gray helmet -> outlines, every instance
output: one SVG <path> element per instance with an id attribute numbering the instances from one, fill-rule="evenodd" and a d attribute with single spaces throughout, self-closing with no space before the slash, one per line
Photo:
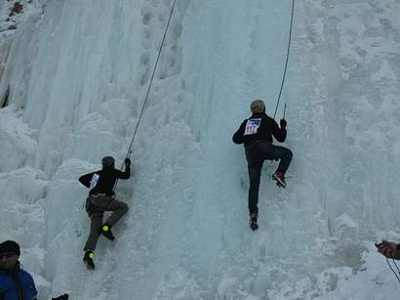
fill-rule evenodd
<path id="1" fill-rule="evenodd" d="M 102 158 L 102 163 L 103 169 L 113 169 L 115 165 L 115 159 L 111 156 L 106 156 Z"/>
<path id="2" fill-rule="evenodd" d="M 250 106 L 251 111 L 253 114 L 256 113 L 265 113 L 265 105 L 263 101 L 259 99 L 253 100 Z"/>

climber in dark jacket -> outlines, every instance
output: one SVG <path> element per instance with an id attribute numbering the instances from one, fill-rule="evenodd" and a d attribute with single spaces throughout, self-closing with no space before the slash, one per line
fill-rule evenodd
<path id="1" fill-rule="evenodd" d="M 0 244 L 0 300 L 32 300 L 37 299 L 37 290 L 32 276 L 26 271 L 22 269 L 19 261 L 20 253 L 20 246 L 14 241 L 8 240 Z"/>
<path id="2" fill-rule="evenodd" d="M 94 253 L 100 233 L 108 239 L 112 241 L 115 239 L 111 229 L 126 213 L 129 210 L 127 204 L 114 198 L 115 195 L 113 191 L 115 184 L 118 179 L 129 179 L 131 171 L 131 160 L 128 158 L 125 159 L 125 171 L 123 172 L 115 168 L 115 160 L 112 156 L 107 156 L 102 159 L 102 169 L 82 176 L 78 179 L 82 184 L 90 189 L 89 196 L 86 201 L 86 210 L 91 220 L 90 234 L 84 248 L 85 254 L 83 259 L 86 265 L 90 270 L 95 268 L 93 260 L 94 256 Z M 102 224 L 104 212 L 112 211 L 106 222 Z"/>
<path id="3" fill-rule="evenodd" d="M 285 188 L 286 186 L 285 174 L 290 164 L 293 155 L 291 151 L 285 147 L 273 145 L 273 137 L 279 142 L 284 142 L 287 134 L 286 127 L 287 123 L 285 119 L 280 119 L 280 129 L 276 121 L 265 114 L 265 103 L 261 100 L 254 100 L 250 106 L 252 114 L 250 118 L 244 120 L 237 131 L 233 135 L 232 139 L 235 144 L 244 144 L 246 157 L 248 164 L 248 169 L 250 184 L 248 199 L 248 204 L 250 215 L 250 227 L 255 231 L 258 227 L 257 223 L 258 213 L 258 197 L 262 166 L 265 160 L 280 160 L 277 170 L 271 177 L 275 180 L 278 186 Z"/>

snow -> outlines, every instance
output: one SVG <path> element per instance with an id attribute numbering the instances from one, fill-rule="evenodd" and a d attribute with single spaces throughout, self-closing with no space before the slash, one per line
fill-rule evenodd
<path id="1" fill-rule="evenodd" d="M 68 292 L 72 299 L 243 299 L 247 300 L 342 299 L 366 300 L 397 299 L 399 284 L 382 256 L 376 252 L 374 243 L 384 238 L 400 242 L 400 204 L 397 200 L 400 190 L 398 171 L 400 160 L 399 123 L 400 119 L 399 84 L 400 69 L 399 2 L 395 0 L 334 1 L 308 0 L 296 2 L 292 45 L 287 76 L 276 120 L 283 115 L 283 103 L 287 104 L 288 137 L 285 145 L 294 152 L 286 190 L 279 189 L 268 178 L 277 166 L 276 162 L 265 162 L 260 190 L 260 228 L 256 233 L 249 230 L 247 204 L 248 176 L 243 148 L 232 144 L 231 137 L 244 118 L 248 117 L 250 100 L 261 98 L 266 102 L 267 113 L 273 115 L 283 74 L 292 1 L 177 1 L 148 100 L 144 101 L 173 1 L 140 0 L 142 1 L 22 1 L 27 9 L 13 21 L 6 18 L 13 1 L 0 6 L 1 29 L 15 23 L 17 28 L 0 31 L 0 113 L 0 184 L 2 209 L 0 213 L 0 240 L 15 239 L 22 247 L 21 262 L 34 278 L 39 290 L 39 299 L 47 299 Z M 115 229 L 117 240 L 113 243 L 101 238 L 95 253 L 96 271 L 88 272 L 82 263 L 83 249 L 89 230 L 89 220 L 83 207 L 88 191 L 76 181 L 80 175 L 98 169 L 103 155 L 113 155 L 120 167 L 132 142 L 133 179 L 118 182 L 117 196 L 131 208 Z"/>

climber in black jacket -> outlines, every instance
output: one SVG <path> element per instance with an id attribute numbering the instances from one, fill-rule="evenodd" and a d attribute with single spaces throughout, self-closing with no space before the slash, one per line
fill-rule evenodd
<path id="1" fill-rule="evenodd" d="M 250 184 L 248 199 L 248 203 L 250 214 L 250 227 L 255 231 L 258 227 L 257 223 L 258 213 L 258 196 L 262 167 L 265 160 L 280 160 L 277 170 L 271 177 L 275 180 L 278 186 L 285 188 L 286 186 L 285 174 L 290 164 L 293 155 L 291 151 L 285 147 L 273 145 L 273 137 L 279 142 L 284 142 L 287 134 L 286 127 L 287 123 L 285 119 L 280 119 L 280 129 L 276 121 L 265 114 L 265 105 L 263 101 L 257 99 L 251 103 L 250 108 L 252 113 L 251 117 L 243 121 L 239 128 L 232 137 L 234 144 L 244 144 L 246 157 L 248 162 L 248 169 Z"/>
<path id="2" fill-rule="evenodd" d="M 108 239 L 112 241 L 115 239 L 111 229 L 122 217 L 128 210 L 127 204 L 116 199 L 113 189 L 115 184 L 118 179 L 129 179 L 131 171 L 131 160 L 128 158 L 125 159 L 125 171 L 123 172 L 115 168 L 115 160 L 112 156 L 107 156 L 102 159 L 102 169 L 82 176 L 78 179 L 82 184 L 90 189 L 89 196 L 86 201 L 86 210 L 91 220 L 90 234 L 84 248 L 85 254 L 83 259 L 86 265 L 90 269 L 94 269 L 94 264 L 93 260 L 94 256 L 94 252 L 100 233 Z M 104 211 L 112 211 L 106 222 L 102 224 Z"/>

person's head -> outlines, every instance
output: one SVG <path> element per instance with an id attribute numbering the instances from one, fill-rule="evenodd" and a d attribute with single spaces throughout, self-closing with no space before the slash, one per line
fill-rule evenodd
<path id="1" fill-rule="evenodd" d="M 102 162 L 102 166 L 104 170 L 114 169 L 115 167 L 115 159 L 111 156 L 105 156 L 104 158 L 103 156 Z"/>
<path id="2" fill-rule="evenodd" d="M 250 107 L 250 109 L 253 114 L 256 113 L 265 113 L 265 105 L 263 101 L 259 99 L 255 99 L 257 100 L 252 101 Z"/>
<path id="3" fill-rule="evenodd" d="M 18 259 L 20 255 L 20 247 L 17 242 L 10 240 L 8 240 L 0 244 L 0 269 L 4 270 L 8 270 L 16 266 Z"/>

